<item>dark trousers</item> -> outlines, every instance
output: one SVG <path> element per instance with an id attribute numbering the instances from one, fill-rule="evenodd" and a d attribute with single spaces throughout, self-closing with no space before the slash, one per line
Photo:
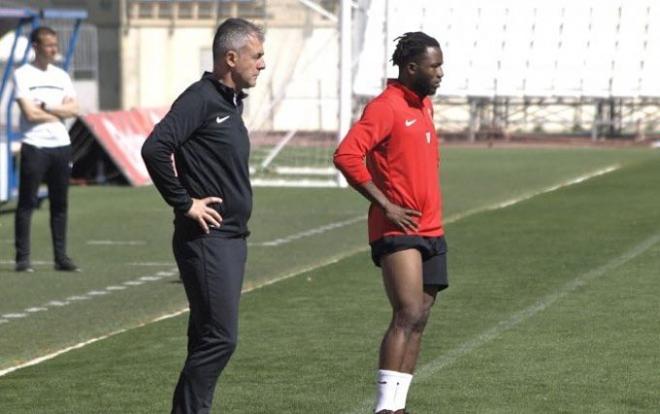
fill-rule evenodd
<path id="1" fill-rule="evenodd" d="M 221 238 L 214 235 L 191 235 L 189 230 L 176 228 L 173 240 L 173 250 L 189 302 L 190 310 L 188 329 L 188 353 L 173 396 L 172 414 L 202 414 L 210 413 L 216 383 L 222 371 L 228 362 L 237 345 L 238 327 L 238 310 L 247 253 L 247 244 L 245 238 Z"/>
<path id="2" fill-rule="evenodd" d="M 51 148 L 40 148 L 27 144 L 21 145 L 20 166 L 19 196 L 15 219 L 15 239 L 16 261 L 29 260 L 30 252 L 30 234 L 32 213 L 38 206 L 38 190 L 42 181 L 47 182 L 50 210 L 50 224 L 54 256 L 56 260 L 66 256 L 66 242 L 68 191 L 71 165 L 71 146 L 66 146 Z"/>

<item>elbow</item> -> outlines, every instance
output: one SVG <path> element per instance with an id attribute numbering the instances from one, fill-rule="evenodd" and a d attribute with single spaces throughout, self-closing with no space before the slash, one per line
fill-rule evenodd
<path id="1" fill-rule="evenodd" d="M 153 158 L 155 152 L 153 144 L 151 139 L 148 137 L 143 144 L 141 150 L 141 156 L 145 163 L 146 164 L 148 164 Z"/>
<path id="2" fill-rule="evenodd" d="M 349 183 L 353 181 L 350 172 L 349 174 L 349 169 L 343 161 L 344 160 L 338 160 L 336 156 L 333 160 L 335 168 L 344 176 Z"/>
<path id="3" fill-rule="evenodd" d="M 333 158 L 333 163 L 336 169 L 343 173 L 345 176 L 346 174 L 347 169 L 349 169 L 350 162 L 350 158 L 345 155 L 341 154 L 335 154 Z"/>
<path id="4" fill-rule="evenodd" d="M 333 163 L 335 167 L 336 168 L 341 171 L 343 166 L 343 164 L 341 158 L 342 158 L 340 154 L 336 153 L 335 153 L 333 157 Z"/>
<path id="5" fill-rule="evenodd" d="M 371 180 L 371 177 L 364 164 L 364 160 L 360 157 L 349 154 L 334 154 L 333 162 L 337 170 L 341 172 L 351 186 L 355 187 Z"/>
<path id="6" fill-rule="evenodd" d="M 336 158 L 334 161 L 334 166 L 342 175 L 346 176 L 346 171 L 345 166 L 341 163 L 336 161 Z"/>
<path id="7" fill-rule="evenodd" d="M 151 135 L 146 138 L 141 148 L 141 156 L 145 164 L 148 168 L 153 165 L 158 164 L 165 162 L 171 155 L 171 151 L 170 153 L 164 145 L 157 139 L 152 135 Z"/>

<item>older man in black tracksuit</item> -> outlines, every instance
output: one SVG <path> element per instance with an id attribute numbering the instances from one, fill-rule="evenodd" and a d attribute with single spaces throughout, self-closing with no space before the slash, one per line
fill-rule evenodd
<path id="1" fill-rule="evenodd" d="M 213 44 L 214 68 L 182 93 L 173 104 L 171 110 L 155 128 L 143 146 L 142 155 L 155 185 L 163 197 L 175 209 L 173 249 L 189 302 L 188 354 L 174 393 L 172 413 L 209 413 L 217 380 L 237 345 L 238 306 L 247 253 L 246 238 L 249 234 L 247 223 L 251 213 L 252 199 L 248 162 L 250 146 L 247 130 L 242 119 L 244 89 L 254 86 L 260 71 L 265 68 L 263 47 L 264 35 L 260 28 L 242 19 L 227 19 L 217 30 Z M 171 159 L 173 154 L 176 173 Z"/>

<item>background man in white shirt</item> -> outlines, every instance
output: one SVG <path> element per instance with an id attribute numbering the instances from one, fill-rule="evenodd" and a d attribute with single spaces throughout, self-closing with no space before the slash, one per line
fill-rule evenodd
<path id="1" fill-rule="evenodd" d="M 35 53 L 35 60 L 20 67 L 14 73 L 16 99 L 21 111 L 20 130 L 22 137 L 20 164 L 19 198 L 15 219 L 16 271 L 33 271 L 30 260 L 30 230 L 32 214 L 38 203 L 38 187 L 44 179 L 47 183 L 50 209 L 50 223 L 53 245 L 53 250 L 56 270 L 67 271 L 78 271 L 77 267 L 66 253 L 66 239 L 68 192 L 71 164 L 71 154 L 70 137 L 62 120 L 77 115 L 78 105 L 70 77 L 65 71 L 53 65 L 58 52 L 58 43 L 55 31 L 48 27 L 39 27 L 31 33 L 31 40 Z"/>

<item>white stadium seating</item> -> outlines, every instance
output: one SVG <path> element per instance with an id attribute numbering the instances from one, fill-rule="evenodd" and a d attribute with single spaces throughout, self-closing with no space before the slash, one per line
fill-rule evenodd
<path id="1" fill-rule="evenodd" d="M 388 61 L 395 47 L 394 38 L 405 32 L 421 30 L 439 39 L 445 55 L 445 77 L 440 93 L 447 96 L 612 98 L 621 97 L 660 97 L 660 0 L 412 0 L 370 1 L 364 46 L 361 51 L 354 86 L 355 94 L 374 95 L 381 90 L 386 67 L 388 77 L 396 76 L 396 71 Z"/>

